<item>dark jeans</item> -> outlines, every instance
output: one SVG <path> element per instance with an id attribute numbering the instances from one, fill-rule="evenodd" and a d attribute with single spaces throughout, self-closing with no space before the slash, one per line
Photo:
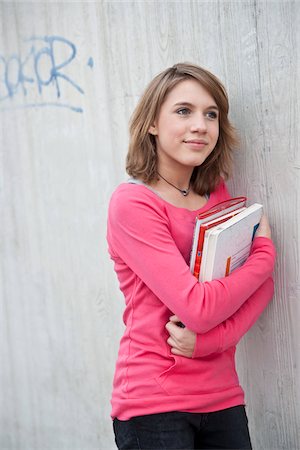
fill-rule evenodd
<path id="1" fill-rule="evenodd" d="M 121 421 L 115 418 L 113 425 L 115 434 L 116 444 L 120 450 L 153 449 L 151 450 L 174 449 L 180 450 L 193 449 L 252 449 L 251 445 L 248 427 L 248 422 L 244 406 L 238 406 L 215 412 L 207 413 L 196 413 L 174 412 L 156 414 L 134 417 L 127 421 Z"/>

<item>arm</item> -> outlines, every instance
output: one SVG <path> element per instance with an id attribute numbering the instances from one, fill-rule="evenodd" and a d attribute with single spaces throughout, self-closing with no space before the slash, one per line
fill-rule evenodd
<path id="1" fill-rule="evenodd" d="M 179 317 L 187 328 L 197 333 L 204 333 L 213 328 L 234 314 L 241 306 L 265 281 L 271 274 L 273 270 L 275 251 L 271 240 L 263 237 L 255 238 L 251 254 L 243 266 L 235 271 L 228 277 L 203 283 L 199 283 L 191 273 L 187 264 L 174 241 L 172 236 L 170 223 L 160 203 L 151 202 L 136 189 L 132 189 L 129 193 L 125 190 L 112 198 L 110 206 L 107 236 L 112 257 L 124 261 L 132 271 L 167 307 L 171 311 Z"/>
<path id="2" fill-rule="evenodd" d="M 199 358 L 207 356 L 214 353 L 220 353 L 231 347 L 236 346 L 241 339 L 255 323 L 271 300 L 274 292 L 274 284 L 272 278 L 268 278 L 248 300 L 243 304 L 239 310 L 228 319 L 206 333 L 202 334 L 197 334 L 185 328 L 181 328 L 176 324 L 180 319 L 176 316 L 171 317 L 166 327 L 170 335 L 168 342 L 171 347 L 171 352 L 178 355 L 195 358 Z"/>

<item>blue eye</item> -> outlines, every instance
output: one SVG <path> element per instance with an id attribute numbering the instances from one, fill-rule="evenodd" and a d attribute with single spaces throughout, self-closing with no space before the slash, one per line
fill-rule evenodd
<path id="1" fill-rule="evenodd" d="M 181 108 L 177 110 L 176 113 L 180 115 L 186 115 L 190 114 L 190 109 L 186 108 Z"/>
<path id="2" fill-rule="evenodd" d="M 208 111 L 210 112 L 206 112 L 208 113 L 206 114 L 209 119 L 213 120 L 218 118 L 218 116 L 217 112 L 213 111 Z"/>

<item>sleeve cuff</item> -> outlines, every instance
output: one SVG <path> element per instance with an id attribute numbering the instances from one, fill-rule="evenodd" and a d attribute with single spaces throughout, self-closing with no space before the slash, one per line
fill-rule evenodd
<path id="1" fill-rule="evenodd" d="M 221 347 L 221 342 L 220 327 L 218 326 L 203 334 L 197 334 L 196 342 L 192 358 L 197 358 L 204 357 L 209 355 L 220 351 Z"/>
<path id="2" fill-rule="evenodd" d="M 269 246 L 271 250 L 275 257 L 276 251 L 276 249 L 273 242 L 270 238 L 262 236 L 259 236 L 254 238 L 251 249 L 251 253 L 252 253 L 257 249 L 262 246 L 265 245 Z"/>

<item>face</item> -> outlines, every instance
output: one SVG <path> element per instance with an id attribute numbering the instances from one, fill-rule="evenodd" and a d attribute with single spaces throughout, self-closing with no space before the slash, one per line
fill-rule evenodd
<path id="1" fill-rule="evenodd" d="M 160 171 L 163 167 L 169 170 L 191 169 L 202 164 L 213 150 L 217 142 L 219 134 L 219 112 L 215 101 L 211 95 L 204 89 L 200 83 L 195 80 L 185 80 L 176 85 L 169 93 L 161 107 L 159 114 L 154 124 L 150 127 L 149 132 L 155 136 L 158 156 L 158 167 Z"/>

